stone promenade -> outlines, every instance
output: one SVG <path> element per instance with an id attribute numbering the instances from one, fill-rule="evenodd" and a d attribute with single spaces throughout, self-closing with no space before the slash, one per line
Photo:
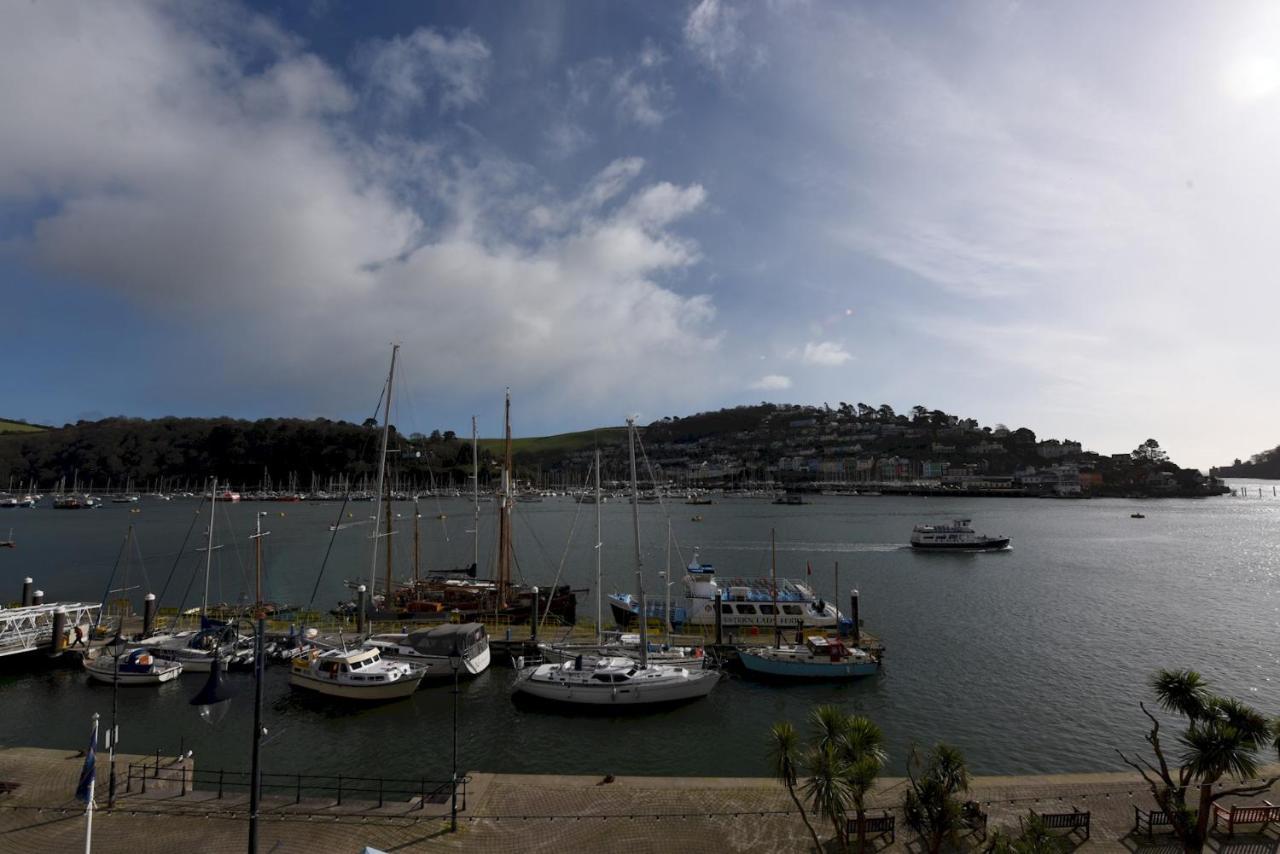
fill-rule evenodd
<path id="1" fill-rule="evenodd" d="M 571 852 L 807 852 L 812 843 L 784 788 L 770 780 L 750 778 L 600 778 L 472 773 L 457 833 L 450 833 L 448 798 L 386 797 L 381 807 L 374 800 L 270 794 L 264 801 L 260 821 L 260 851 L 358 853 L 367 845 L 384 851 Z M 191 761 L 162 757 L 157 773 L 155 757 L 122 757 L 116 809 L 106 810 L 106 760 L 99 754 L 98 805 L 94 820 L 94 851 L 139 854 L 185 852 L 239 852 L 245 850 L 248 808 L 244 791 L 219 793 L 205 781 L 190 790 Z M 968 796 L 983 803 L 993 827 L 1014 830 L 1026 812 L 1091 812 L 1091 838 L 1077 831 L 1069 839 L 1075 848 L 1167 852 L 1179 850 L 1169 834 L 1133 834 L 1134 806 L 1150 807 L 1150 796 L 1132 774 L 1084 774 L 1028 777 L 978 777 Z M 8 747 L 0 750 L 0 783 L 18 783 L 12 792 L 0 795 L 0 852 L 83 851 L 84 809 L 72 796 L 83 758 L 70 752 Z M 897 812 L 899 826 L 895 844 L 884 837 L 876 839 L 877 851 L 921 850 L 912 833 L 901 826 L 900 805 L 906 781 L 887 777 L 875 792 L 873 806 Z M 1209 845 L 1211 851 L 1257 854 L 1280 851 L 1280 831 L 1251 827 L 1229 839 L 1221 833 Z M 124 770 L 130 762 L 151 767 L 145 794 L 136 775 L 126 784 Z M 831 827 L 815 819 L 821 839 L 830 841 Z M 1250 800 L 1278 802 L 1279 790 Z M 968 847 L 980 850 L 983 840 L 972 836 Z"/>

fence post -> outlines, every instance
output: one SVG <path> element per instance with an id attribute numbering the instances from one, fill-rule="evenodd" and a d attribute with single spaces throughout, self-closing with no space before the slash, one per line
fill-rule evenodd
<path id="1" fill-rule="evenodd" d="M 425 809 L 425 800 L 426 796 L 425 785 L 425 778 L 420 778 L 420 788 L 421 792 L 420 803 L 419 809 Z"/>
<path id="2" fill-rule="evenodd" d="M 131 791 L 132 773 L 133 766 L 131 762 L 127 768 L 127 773 L 125 793 L 129 793 Z"/>
<path id="3" fill-rule="evenodd" d="M 180 796 L 185 797 L 187 790 L 187 776 L 186 772 L 187 770 L 185 760 L 180 763 L 181 783 L 181 789 Z"/>
<path id="4" fill-rule="evenodd" d="M 225 770 L 221 769 L 219 771 L 218 786 L 218 790 L 217 799 L 223 799 L 224 771 Z"/>
<path id="5" fill-rule="evenodd" d="M 379 798 L 378 807 L 382 808 L 384 804 L 383 780 L 380 776 L 379 781 Z"/>
<path id="6" fill-rule="evenodd" d="M 466 793 L 467 789 L 466 786 L 468 778 L 465 775 L 462 779 L 462 811 L 466 811 Z"/>
<path id="7" fill-rule="evenodd" d="M 145 764 L 145 759 L 140 766 L 141 788 L 141 793 L 145 796 L 147 789 L 147 776 Z"/>
<path id="8" fill-rule="evenodd" d="M 160 748 L 157 747 L 155 754 L 155 776 L 157 780 L 159 778 L 160 762 Z"/>
<path id="9" fill-rule="evenodd" d="M 296 780 L 296 787 L 295 804 L 300 804 L 301 796 L 301 776 L 302 775 L 298 774 Z"/>
<path id="10" fill-rule="evenodd" d="M 342 776 L 343 775 L 339 774 L 337 780 L 338 783 L 337 788 L 337 805 L 341 806 L 342 802 Z"/>

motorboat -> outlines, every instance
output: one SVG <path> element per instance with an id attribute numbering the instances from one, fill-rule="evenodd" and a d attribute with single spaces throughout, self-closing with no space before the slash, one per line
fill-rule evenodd
<path id="1" fill-rule="evenodd" d="M 407 633 L 373 635 L 364 644 L 365 648 L 377 649 L 385 659 L 405 661 L 422 667 L 424 681 L 453 676 L 451 658 L 459 656 L 461 665 L 459 676 L 477 676 L 490 666 L 491 656 L 487 633 L 483 624 L 477 623 L 449 624 Z"/>
<path id="2" fill-rule="evenodd" d="M 108 654 L 100 652 L 91 659 L 84 658 L 84 666 L 91 679 L 108 684 L 129 685 L 148 685 L 159 684 L 176 678 L 183 672 L 183 664 L 158 658 L 144 648 L 138 648 L 127 652 L 119 658 L 118 662 Z"/>
<path id="3" fill-rule="evenodd" d="M 998 550 L 1009 547 L 1011 540 L 1008 536 L 979 534 L 972 528 L 969 519 L 958 519 L 949 524 L 932 525 L 924 524 L 914 526 L 910 541 L 912 548 L 924 550 L 951 551 Z"/>
<path id="4" fill-rule="evenodd" d="M 570 661 L 544 664 L 519 670 L 515 686 L 515 693 L 547 701 L 571 705 L 617 706 L 650 706 L 683 702 L 708 696 L 720 678 L 720 671 L 685 666 L 649 663 L 643 664 L 629 657 L 617 656 L 591 657 L 580 655 Z"/>
<path id="5" fill-rule="evenodd" d="M 292 660 L 290 671 L 290 685 L 295 688 L 311 691 L 337 698 L 364 701 L 379 701 L 399 699 L 410 696 L 418 687 L 424 675 L 424 669 L 407 662 L 384 659 L 377 648 L 360 648 L 355 650 L 333 649 L 323 651 L 313 650 Z"/>
<path id="6" fill-rule="evenodd" d="M 234 659 L 239 655 L 251 655 L 247 650 L 237 650 L 239 639 L 234 629 L 226 625 L 211 625 L 203 629 L 151 636 L 146 641 L 146 649 L 156 658 L 180 663 L 187 672 L 209 672 L 212 668 L 214 658 Z"/>
<path id="7" fill-rule="evenodd" d="M 842 680 L 875 675 L 881 666 L 877 651 L 847 646 L 842 640 L 810 635 L 803 645 L 772 647 L 740 647 L 738 651 L 739 661 L 749 673 L 760 676 L 812 680 Z"/>
<path id="8" fill-rule="evenodd" d="M 1139 512 L 1134 513 L 1130 514 L 1130 518 L 1138 519 L 1142 519 L 1146 518 L 1145 515 Z"/>

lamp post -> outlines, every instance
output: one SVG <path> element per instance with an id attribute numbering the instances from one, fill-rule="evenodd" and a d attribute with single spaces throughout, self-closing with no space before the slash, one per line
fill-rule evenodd
<path id="1" fill-rule="evenodd" d="M 105 646 L 104 651 L 113 657 L 113 680 L 111 729 L 107 738 L 109 753 L 108 809 L 114 808 L 116 788 L 116 767 L 115 758 L 118 735 L 117 715 L 118 711 L 119 659 L 127 650 L 127 644 L 118 630 L 116 636 Z"/>
<path id="2" fill-rule="evenodd" d="M 451 832 L 457 832 L 457 787 L 458 783 L 457 762 L 457 714 L 459 687 L 459 675 L 463 659 L 461 654 L 456 648 L 449 654 L 449 661 L 454 675 L 452 720 L 452 776 L 451 799 Z"/>
<path id="3" fill-rule="evenodd" d="M 258 847 L 258 821 L 261 786 L 260 753 L 262 736 L 266 733 L 262 726 L 264 649 L 263 637 L 265 620 L 259 612 L 254 629 L 254 722 L 251 761 L 250 804 L 248 854 L 256 854 Z M 190 704 L 198 707 L 203 718 L 210 719 L 215 710 L 231 700 L 235 693 L 223 682 L 221 657 L 215 654 L 209 678 L 199 693 L 190 700 Z M 232 626 L 238 626 L 241 621 L 237 619 Z"/>

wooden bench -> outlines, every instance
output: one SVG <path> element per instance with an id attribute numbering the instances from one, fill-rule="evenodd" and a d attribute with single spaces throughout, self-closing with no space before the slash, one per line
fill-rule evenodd
<path id="1" fill-rule="evenodd" d="M 882 816 L 868 816 L 863 821 L 863 830 L 867 838 L 887 834 L 889 838 L 889 843 L 893 844 L 896 839 L 895 827 L 897 818 L 892 814 L 885 812 Z M 846 822 L 846 831 L 851 838 L 857 838 L 858 830 L 858 819 L 849 817 Z"/>
<path id="2" fill-rule="evenodd" d="M 1232 836 L 1236 824 L 1262 824 L 1264 832 L 1269 823 L 1280 823 L 1280 806 L 1275 805 L 1268 801 L 1264 801 L 1262 806 L 1243 806 L 1233 805 L 1229 808 L 1225 808 L 1215 803 L 1213 807 L 1214 811 L 1213 830 L 1217 832 L 1219 819 L 1225 818 L 1227 826 L 1227 835 Z"/>
<path id="3" fill-rule="evenodd" d="M 1144 829 L 1149 838 L 1153 835 L 1153 829 L 1156 825 L 1170 827 L 1172 823 L 1170 818 L 1164 810 L 1156 809 L 1144 811 L 1135 805 L 1134 809 L 1135 813 L 1134 834 Z"/>
<path id="4" fill-rule="evenodd" d="M 969 831 L 978 835 L 981 839 L 985 840 L 987 832 L 989 814 L 981 810 L 980 804 L 974 801 L 963 804 L 961 817 L 964 824 Z"/>
<path id="5" fill-rule="evenodd" d="M 1083 829 L 1086 841 L 1090 838 L 1090 819 L 1091 813 L 1087 811 L 1080 811 L 1073 807 L 1073 811 L 1068 813 L 1036 813 L 1037 817 L 1041 820 L 1047 829 L 1068 829 L 1068 836 L 1077 829 Z"/>

